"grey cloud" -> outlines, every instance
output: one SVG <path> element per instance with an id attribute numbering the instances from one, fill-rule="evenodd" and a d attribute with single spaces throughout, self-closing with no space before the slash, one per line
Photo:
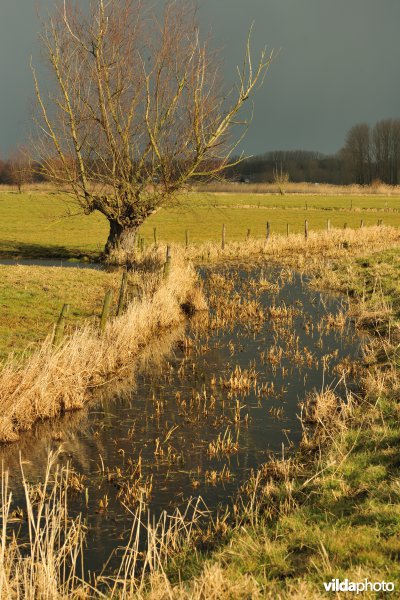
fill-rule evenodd
<path id="1" fill-rule="evenodd" d="M 400 37 L 397 32 L 400 21 L 400 2 L 395 0 L 201 0 L 199 13 L 203 30 L 211 30 L 216 44 L 222 51 L 228 81 L 232 81 L 236 65 L 241 61 L 248 28 L 254 20 L 253 44 L 255 55 L 265 43 L 269 49 L 280 49 L 263 87 L 256 95 L 254 120 L 244 143 L 245 151 L 253 154 L 268 150 L 302 148 L 334 153 L 342 145 L 346 131 L 355 123 L 365 121 L 372 123 L 381 118 L 400 116 L 400 79 L 398 73 L 400 58 Z M 0 0 L 0 153 L 4 155 L 17 143 L 23 141 L 29 126 L 29 100 L 34 95 L 29 66 L 30 55 L 38 59 L 37 25 L 34 0 Z M 42 0 L 42 7 L 51 6 L 55 0 Z"/>

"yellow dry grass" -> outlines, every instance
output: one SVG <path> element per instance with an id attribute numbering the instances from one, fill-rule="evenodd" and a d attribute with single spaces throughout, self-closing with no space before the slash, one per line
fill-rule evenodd
<path id="1" fill-rule="evenodd" d="M 324 183 L 300 182 L 286 182 L 283 187 L 286 193 L 291 194 L 356 195 L 381 195 L 395 196 L 400 194 L 400 185 L 394 186 L 386 184 L 377 180 L 370 185 L 348 184 L 350 185 L 340 185 Z M 194 184 L 189 188 L 196 192 L 225 193 L 235 193 L 239 192 L 248 193 L 281 193 L 279 185 L 275 182 L 255 183 L 244 184 L 228 181 L 214 182 L 201 184 L 201 183 Z M 23 192 L 53 192 L 58 191 L 52 183 L 48 182 L 38 182 L 23 185 Z M 0 191 L 5 192 L 9 191 L 14 192 L 18 191 L 16 185 L 0 184 Z"/>
<path id="2" fill-rule="evenodd" d="M 189 245 L 186 249 L 178 244 L 169 244 L 173 257 L 184 257 L 189 260 L 199 263 L 242 260 L 250 258 L 264 258 L 292 266 L 301 270 L 305 270 L 312 264 L 313 268 L 333 258 L 338 259 L 353 257 L 367 252 L 385 250 L 397 246 L 400 241 L 400 229 L 389 226 L 374 226 L 357 229 L 333 229 L 329 231 L 309 232 L 307 240 L 303 234 L 292 234 L 288 236 L 271 235 L 269 239 L 251 239 L 239 242 L 226 242 L 223 249 L 221 243 L 209 242 L 198 245 Z M 138 258 L 145 262 L 147 255 L 152 261 L 157 260 L 161 263 L 166 251 L 166 244 L 158 244 L 139 254 L 137 248 L 125 248 L 113 255 L 112 261 L 118 264 L 136 265 Z"/>
<path id="3" fill-rule="evenodd" d="M 82 408 L 90 397 L 93 390 L 115 377 L 137 357 L 145 346 L 164 329 L 172 327 L 183 320 L 181 305 L 187 303 L 197 308 L 204 308 L 204 300 L 196 285 L 195 271 L 190 264 L 175 259 L 168 278 L 164 278 L 158 273 L 146 276 L 144 283 L 144 294 L 141 300 L 131 303 L 123 315 L 110 320 L 102 336 L 92 324 L 77 329 L 67 337 L 62 345 L 55 349 L 50 336 L 26 359 L 10 359 L 0 371 L 0 441 L 9 442 L 17 439 L 20 431 L 29 430 L 36 421 L 54 417 L 68 411 Z"/>
<path id="4" fill-rule="evenodd" d="M 27 600 L 58 600 L 70 598 L 86 598 L 81 593 L 88 589 L 88 585 L 81 585 L 77 576 L 79 561 L 83 548 L 84 530 L 80 515 L 75 519 L 70 519 L 67 512 L 67 501 L 68 481 L 70 473 L 68 469 L 53 468 L 57 457 L 53 454 L 49 459 L 43 482 L 37 486 L 30 485 L 26 480 L 22 471 L 23 486 L 25 494 L 25 508 L 28 527 L 28 542 L 23 545 L 18 544 L 15 537 L 7 535 L 8 528 L 15 518 L 11 511 L 11 494 L 8 483 L 8 472 L 2 474 L 0 499 L 1 503 L 0 515 L 1 519 L 0 560 L 0 597 L 4 600 L 22 599 Z M 63 572 L 64 578 L 60 580 Z"/>
<path id="5" fill-rule="evenodd" d="M 281 186 L 276 183 L 263 183 L 243 184 L 228 182 L 218 182 L 206 184 L 199 184 L 194 186 L 194 191 L 216 193 L 235 193 L 239 192 L 248 193 L 266 193 L 281 194 L 280 188 L 283 187 L 285 193 L 292 194 L 333 195 L 374 195 L 379 194 L 391 196 L 400 194 L 400 186 L 391 186 L 377 181 L 368 186 L 355 184 L 345 185 L 323 184 L 318 184 L 310 182 L 289 182 Z"/>

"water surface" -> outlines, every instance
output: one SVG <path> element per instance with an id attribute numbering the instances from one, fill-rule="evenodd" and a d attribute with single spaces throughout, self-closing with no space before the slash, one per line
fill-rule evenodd
<path id="1" fill-rule="evenodd" d="M 87 569 L 98 571 L 112 552 L 127 542 L 132 520 L 129 511 L 135 508 L 121 492 L 140 461 L 141 473 L 140 485 L 150 489 L 148 508 L 155 515 L 185 504 L 190 497 L 201 495 L 211 512 L 230 504 L 232 497 L 251 472 L 268 459 L 269 454 L 296 447 L 301 437 L 300 403 L 307 393 L 331 386 L 340 395 L 345 393 L 341 361 L 355 360 L 359 356 L 361 341 L 347 321 L 340 328 L 335 320 L 343 307 L 343 299 L 312 290 L 300 275 L 264 267 L 243 268 L 227 267 L 201 271 L 205 282 L 220 277 L 219 285 L 208 285 L 211 302 L 210 316 L 201 314 L 188 321 L 186 330 L 176 332 L 176 340 L 168 354 L 152 368 L 151 361 L 137 376 L 135 385 L 98 403 L 94 403 L 84 412 L 71 415 L 53 425 L 40 425 L 17 444 L 2 449 L 4 463 L 12 468 L 13 506 L 23 505 L 18 469 L 19 452 L 25 462 L 25 472 L 32 481 L 41 477 L 45 469 L 47 450 L 62 447 L 59 463 L 69 462 L 78 475 L 82 475 L 87 492 L 73 495 L 70 504 L 73 515 L 81 510 L 88 525 Z M 231 440 L 231 452 L 213 453 L 218 437 Z M 249 387 L 239 385 L 247 378 Z M 218 302 L 227 304 L 221 312 Z M 352 385 L 348 375 L 346 385 Z"/>
<path id="2" fill-rule="evenodd" d="M 102 270 L 105 268 L 104 264 L 100 263 L 89 262 L 73 260 L 51 259 L 44 259 L 36 258 L 38 259 L 22 258 L 0 258 L 0 265 L 19 266 L 17 265 L 28 266 L 59 267 L 66 268 L 93 269 L 98 270 Z"/>

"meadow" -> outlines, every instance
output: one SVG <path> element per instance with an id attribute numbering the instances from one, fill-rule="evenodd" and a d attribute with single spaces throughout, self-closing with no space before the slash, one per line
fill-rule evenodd
<path id="1" fill-rule="evenodd" d="M 154 227 L 158 242 L 185 244 L 187 230 L 189 245 L 194 246 L 210 242 L 220 243 L 223 223 L 226 227 L 226 243 L 246 241 L 250 229 L 250 241 L 265 239 L 267 220 L 270 224 L 271 235 L 287 235 L 288 225 L 290 234 L 303 233 L 306 218 L 311 232 L 326 230 L 328 218 L 332 228 L 360 228 L 361 219 L 365 226 L 376 225 L 379 220 L 388 225 L 400 226 L 400 199 L 395 195 L 363 194 L 343 191 L 334 197 L 329 190 L 319 194 L 301 194 L 231 193 L 191 192 L 182 197 L 176 206 L 161 210 L 146 221 L 139 232 L 148 248 L 154 241 Z M 32 346 L 51 332 L 64 303 L 71 304 L 70 322 L 74 324 L 99 317 L 105 292 L 111 288 L 116 295 L 120 281 L 120 275 L 101 271 L 20 266 L 0 265 L 1 284 L 0 305 L 0 359 L 4 360 L 11 351 L 20 355 L 28 345 Z M 83 215 L 70 199 L 51 190 L 51 189 L 26 190 L 21 194 L 11 190 L 0 191 L 0 258 L 39 258 L 88 261 L 98 259 L 107 237 L 108 229 L 106 220 L 98 212 L 89 216 Z"/>
<path id="2" fill-rule="evenodd" d="M 69 317 L 71 327 L 84 321 L 91 322 L 100 316 L 106 291 L 111 289 L 116 300 L 121 280 L 120 274 L 89 269 L 63 269 L 56 267 L 0 265 L 1 290 L 0 295 L 0 360 L 5 360 L 10 353 L 18 355 L 25 351 L 29 352 L 34 349 L 36 343 L 44 340 L 51 333 L 65 302 L 71 306 Z"/>
<path id="3" fill-rule="evenodd" d="M 240 241 L 246 239 L 249 231 L 252 238 L 265 238 L 267 220 L 270 224 L 271 233 L 287 234 L 287 224 L 292 234 L 304 231 L 304 220 L 308 220 L 310 231 L 326 229 L 328 218 L 332 227 L 343 228 L 346 223 L 349 228 L 359 228 L 362 220 L 365 226 L 376 224 L 380 219 L 385 224 L 400 226 L 400 200 L 396 196 L 362 195 L 343 194 L 339 196 L 311 194 L 266 194 L 191 192 L 181 197 L 176 205 L 160 211 L 149 218 L 139 230 L 147 245 L 153 243 L 155 227 L 158 241 L 185 243 L 187 230 L 190 243 L 198 243 L 221 240 L 222 225 L 225 224 L 227 241 Z M 96 259 L 104 246 L 108 232 L 107 221 L 98 212 L 86 217 L 70 199 L 49 191 L 16 193 L 0 191 L 0 257 L 31 257 L 75 259 Z"/>

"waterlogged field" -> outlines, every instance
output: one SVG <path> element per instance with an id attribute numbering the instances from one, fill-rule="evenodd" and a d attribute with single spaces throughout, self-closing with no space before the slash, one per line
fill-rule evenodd
<path id="1" fill-rule="evenodd" d="M 144 562 L 157 573 L 147 589 L 152 598 L 251 597 L 322 597 L 323 583 L 342 575 L 352 580 L 399 581 L 398 394 L 399 259 L 397 230 L 390 228 L 359 229 L 360 225 L 399 225 L 399 199 L 388 195 L 297 195 L 200 193 L 183 198 L 180 204 L 153 216 L 140 230 L 147 248 L 156 240 L 184 243 L 188 232 L 188 255 L 199 259 L 204 251 L 190 245 L 215 240 L 211 255 L 219 259 L 222 223 L 226 230 L 226 241 L 264 238 L 267 220 L 272 234 L 301 233 L 307 218 L 309 230 L 350 227 L 356 229 L 317 236 L 270 239 L 268 255 L 263 259 L 264 241 L 227 246 L 229 260 L 256 252 L 259 267 L 221 267 L 202 270 L 211 311 L 193 317 L 186 329 L 179 325 L 145 349 L 125 380 L 94 389 L 95 400 L 80 411 L 36 426 L 12 446 L 1 448 L 5 467 L 9 466 L 13 498 L 7 520 L 23 545 L 7 545 L 6 558 L 12 570 L 3 577 L 14 585 L 21 565 L 27 568 L 25 581 L 42 581 L 42 557 L 46 558 L 53 587 L 61 572 L 82 575 L 79 552 L 84 537 L 85 572 L 96 571 L 109 573 L 120 567 L 118 578 L 91 580 L 100 590 L 121 589 L 121 598 L 146 597 L 147 579 L 137 583 L 140 593 L 126 593 Z M 98 257 L 107 235 L 107 224 L 99 215 L 83 216 L 56 194 L 0 194 L 0 255 L 4 264 L 0 268 L 0 357 L 34 348 L 52 329 L 64 301 L 72 305 L 66 331 L 73 331 L 77 324 L 98 323 L 105 290 L 112 289 L 117 299 L 122 273 L 101 271 L 89 261 Z M 317 289 L 340 289 L 351 298 L 351 313 L 357 325 L 379 334 L 375 340 L 360 337 L 343 313 L 348 304 Z M 27 524 L 48 503 L 51 527 L 40 532 L 29 548 Z M 51 492 L 55 467 L 46 485 L 43 481 L 49 448 L 56 452 L 59 481 Z M 313 273 L 313 290 L 299 274 L 270 265 L 272 259 Z M 48 268 L 61 261 L 95 270 Z M 29 554 L 40 557 L 40 565 L 21 560 Z M 76 521 L 65 519 L 65 498 Z M 46 267 L 32 265 L 39 256 L 49 259 Z M 26 479 L 24 490 L 20 476 L 20 452 Z M 161 521 L 146 528 L 148 513 Z M 73 580 L 80 598 L 85 586 Z M 56 553 L 57 539 L 65 545 Z"/>
<path id="2" fill-rule="evenodd" d="M 397 196 L 303 195 L 294 194 L 283 196 L 274 194 L 216 193 L 189 193 L 182 197 L 176 206 L 161 210 L 147 220 L 140 230 L 147 245 L 153 243 L 155 227 L 157 240 L 184 243 L 188 232 L 189 242 L 195 243 L 220 240 L 222 225 L 226 224 L 226 240 L 245 240 L 250 230 L 250 237 L 265 237 L 266 223 L 270 223 L 271 233 L 286 234 L 288 225 L 291 233 L 304 232 L 304 220 L 308 220 L 310 231 L 326 229 L 328 218 L 332 227 L 343 228 L 346 223 L 348 227 L 359 228 L 362 220 L 365 225 L 376 225 L 379 219 L 388 225 L 400 226 L 400 200 Z M 31 257 L 94 258 L 99 255 L 106 241 L 108 228 L 105 218 L 96 213 L 85 217 L 70 200 L 55 193 L 24 193 L 0 192 L 0 257 Z"/>
<path id="3" fill-rule="evenodd" d="M 122 383 L 118 391 L 104 390 L 104 400 L 92 404 L 85 412 L 70 415 L 53 424 L 41 425 L 1 453 L 5 466 L 11 467 L 13 498 L 11 510 L 14 524 L 23 539 L 26 534 L 23 492 L 17 476 L 20 452 L 26 477 L 34 487 L 43 478 L 49 446 L 54 452 L 62 445 L 57 464 L 71 464 L 67 482 L 72 516 L 82 514 L 87 526 L 85 569 L 99 572 L 112 553 L 106 572 L 111 572 L 121 561 L 122 548 L 128 544 L 134 515 L 139 508 L 144 515 L 148 508 L 156 518 L 165 510 L 170 514 L 178 507 L 183 511 L 191 503 L 186 516 L 198 519 L 204 546 L 215 533 L 216 522 L 224 530 L 231 521 L 226 509 L 232 513 L 239 506 L 238 491 L 251 494 L 253 472 L 274 455 L 296 448 L 305 428 L 318 417 L 330 415 L 336 408 L 335 393 L 339 398 L 353 385 L 361 343 L 352 326 L 343 315 L 346 306 L 341 299 L 310 289 L 304 279 L 287 269 L 237 266 L 202 271 L 211 312 L 200 313 L 189 322 L 186 329 L 168 334 L 164 348 L 173 347 L 167 356 L 154 359 L 155 349 L 150 349 L 134 390 Z M 323 405 L 314 404 L 317 392 L 324 397 Z M 140 538 L 140 551 L 145 547 L 144 538 Z M 198 502 L 189 499 L 199 496 L 203 499 Z M 157 351 L 164 347 L 161 339 Z"/>

